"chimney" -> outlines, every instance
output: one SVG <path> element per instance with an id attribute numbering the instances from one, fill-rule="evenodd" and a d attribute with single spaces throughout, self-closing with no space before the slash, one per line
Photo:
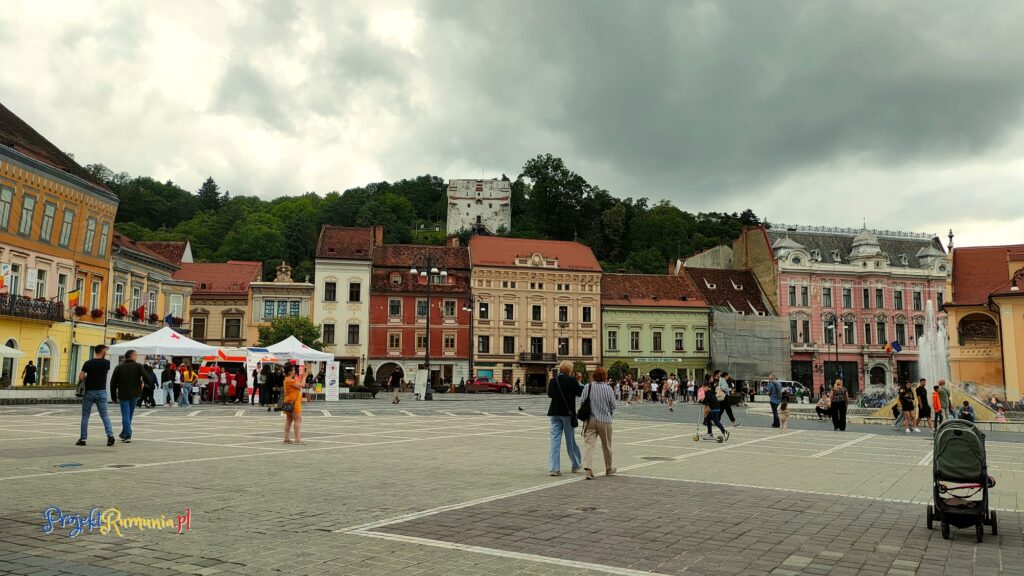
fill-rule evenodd
<path id="1" fill-rule="evenodd" d="M 376 225 L 372 227 L 375 246 L 383 246 L 383 235 L 384 231 L 383 226 Z"/>
<path id="2" fill-rule="evenodd" d="M 460 247 L 460 241 L 458 236 L 453 234 L 454 235 L 449 235 L 446 239 L 446 246 L 451 247 Z"/>

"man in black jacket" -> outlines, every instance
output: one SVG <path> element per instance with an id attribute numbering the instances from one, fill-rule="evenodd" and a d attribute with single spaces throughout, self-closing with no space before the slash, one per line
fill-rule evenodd
<path id="1" fill-rule="evenodd" d="M 570 361 L 566 360 L 559 363 L 557 375 L 549 382 L 547 394 L 551 400 L 547 414 L 551 420 L 549 466 L 549 475 L 554 476 L 560 476 L 560 457 L 561 439 L 564 435 L 568 453 L 572 464 L 572 473 L 578 473 L 581 469 L 581 453 L 574 436 L 574 429 L 571 422 L 576 413 L 575 398 L 581 395 L 581 388 L 577 380 L 572 375 L 574 364 Z"/>
<path id="2" fill-rule="evenodd" d="M 120 407 L 122 422 L 122 430 L 119 435 L 123 442 L 130 443 L 132 436 L 131 425 L 137 399 L 142 392 L 146 379 L 145 371 L 141 365 L 135 361 L 136 354 L 135 350 L 130 350 L 125 354 L 124 361 L 115 368 L 111 380 L 111 385 L 116 392 Z"/>

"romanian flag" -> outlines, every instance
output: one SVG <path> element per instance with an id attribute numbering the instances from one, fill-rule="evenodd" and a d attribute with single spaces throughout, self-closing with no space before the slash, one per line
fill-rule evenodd
<path id="1" fill-rule="evenodd" d="M 80 294 L 81 290 L 75 290 L 68 293 L 68 307 L 73 309 L 79 306 Z"/>

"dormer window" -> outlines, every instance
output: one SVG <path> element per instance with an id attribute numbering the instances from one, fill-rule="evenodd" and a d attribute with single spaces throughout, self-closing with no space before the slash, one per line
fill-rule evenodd
<path id="1" fill-rule="evenodd" d="M 793 264 L 798 265 L 802 263 L 802 259 L 799 257 L 794 256 L 791 260 Z"/>
<path id="2" fill-rule="evenodd" d="M 899 258 L 900 260 L 901 265 L 906 266 L 910 265 L 909 264 L 909 260 L 907 255 L 905 254 L 900 254 Z"/>
<path id="3" fill-rule="evenodd" d="M 821 261 L 822 259 L 821 252 L 817 249 L 813 249 L 811 252 L 811 257 L 813 261 Z"/>
<path id="4" fill-rule="evenodd" d="M 831 253 L 832 260 L 835 262 L 839 262 L 841 259 L 839 250 L 833 250 Z"/>
<path id="5" fill-rule="evenodd" d="M 393 272 L 390 276 L 390 281 L 392 285 L 397 286 L 401 285 L 402 281 L 402 274 L 398 272 Z"/>
<path id="6" fill-rule="evenodd" d="M 704 281 L 707 287 L 707 288 L 712 290 L 716 289 L 716 285 L 712 283 L 708 282 L 709 281 L 705 278 L 704 277 Z"/>
<path id="7" fill-rule="evenodd" d="M 730 283 L 731 282 L 734 289 L 734 290 L 738 291 L 742 291 L 743 290 L 743 286 L 735 283 L 735 282 L 730 279 Z"/>

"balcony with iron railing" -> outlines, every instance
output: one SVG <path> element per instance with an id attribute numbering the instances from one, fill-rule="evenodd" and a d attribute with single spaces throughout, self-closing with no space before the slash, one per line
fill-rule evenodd
<path id="1" fill-rule="evenodd" d="M 35 299 L 8 294 L 0 294 L 0 316 L 8 316 L 25 319 L 46 322 L 61 322 L 65 320 L 63 303 Z"/>
<path id="2" fill-rule="evenodd" d="M 521 352 L 519 355 L 519 362 L 524 363 L 541 363 L 552 364 L 556 362 L 556 354 L 552 353 Z"/>

